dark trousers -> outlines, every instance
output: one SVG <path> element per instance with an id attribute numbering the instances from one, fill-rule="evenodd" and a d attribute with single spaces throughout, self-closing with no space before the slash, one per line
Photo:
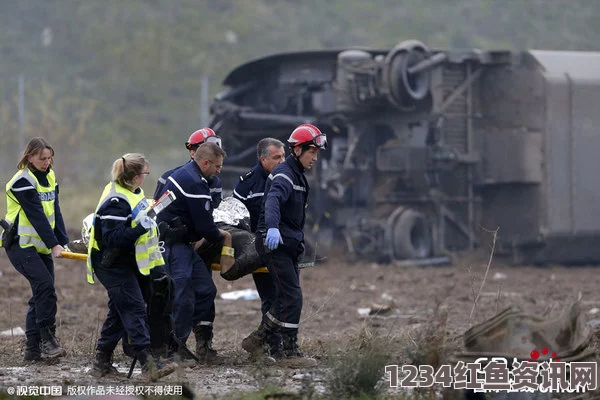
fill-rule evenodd
<path id="1" fill-rule="evenodd" d="M 299 253 L 296 249 L 293 250 L 281 245 L 275 250 L 263 255 L 275 287 L 274 302 L 267 316 L 269 318 L 269 314 L 276 319 L 275 323 L 279 325 L 286 331 L 297 331 L 300 319 L 303 302 L 302 291 L 300 285 L 298 261 Z"/>
<path id="2" fill-rule="evenodd" d="M 143 284 L 143 278 L 136 273 L 135 267 L 116 264 L 107 269 L 99 265 L 95 270 L 96 275 L 107 291 L 109 299 L 108 304 L 109 311 L 101 329 L 101 335 L 97 343 L 98 350 L 111 354 L 121 338 L 127 341 L 127 345 L 132 349 L 134 353 L 149 348 L 150 340 L 147 318 L 147 311 L 142 290 Z"/>
<path id="3" fill-rule="evenodd" d="M 256 286 L 259 296 L 261 300 L 261 312 L 263 316 L 269 310 L 274 302 L 275 294 L 275 286 L 272 277 L 270 273 L 253 273 L 252 276 Z"/>
<path id="4" fill-rule="evenodd" d="M 200 257 L 194 250 L 192 244 L 182 243 L 177 243 L 170 245 L 165 245 L 165 251 L 163 257 L 166 263 L 167 271 L 174 283 L 173 317 L 175 324 L 175 332 L 178 338 L 185 343 L 190 334 L 193 327 L 198 324 L 212 327 L 215 316 L 215 306 L 214 302 L 217 290 L 212 278 L 212 273 Z"/>
<path id="5" fill-rule="evenodd" d="M 6 250 L 8 258 L 17 271 L 23 275 L 29 282 L 32 292 L 32 296 L 28 302 L 29 308 L 26 317 L 26 335 L 28 343 L 39 343 L 40 339 L 39 329 L 45 327 L 54 326 L 56 322 L 57 304 L 57 298 L 54 283 L 54 266 L 52 256 L 38 253 L 33 247 L 21 248 L 17 244 Z"/>

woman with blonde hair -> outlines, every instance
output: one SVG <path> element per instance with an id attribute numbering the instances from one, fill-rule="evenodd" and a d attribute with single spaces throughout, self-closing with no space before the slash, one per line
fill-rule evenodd
<path id="1" fill-rule="evenodd" d="M 18 170 L 6 185 L 7 213 L 4 219 L 14 227 L 2 234 L 2 244 L 12 265 L 29 281 L 32 291 L 26 318 L 26 347 L 24 357 L 24 361 L 38 361 L 44 359 L 55 359 L 62 356 L 67 352 L 58 344 L 56 337 L 56 325 L 57 299 L 54 282 L 54 270 L 53 257 L 60 258 L 65 245 L 69 242 L 59 204 L 59 189 L 52 165 L 55 151 L 46 140 L 37 136 L 28 143 L 17 165 Z"/>
<path id="2" fill-rule="evenodd" d="M 114 161 L 112 169 L 112 180 L 105 187 L 95 212 L 88 249 L 87 278 L 89 283 L 94 284 L 94 274 L 106 289 L 108 294 L 108 313 L 103 325 L 97 345 L 94 367 L 95 374 L 103 376 L 116 370 L 112 365 L 112 354 L 122 337 L 141 364 L 144 371 L 149 373 L 152 380 L 170 373 L 174 371 L 174 365 L 166 366 L 149 356 L 150 340 L 146 305 L 143 294 L 148 283 L 149 276 L 155 279 L 164 274 L 164 262 L 158 246 L 158 234 L 156 223 L 147 215 L 148 204 L 141 186 L 149 172 L 149 162 L 141 153 L 128 153 Z"/>

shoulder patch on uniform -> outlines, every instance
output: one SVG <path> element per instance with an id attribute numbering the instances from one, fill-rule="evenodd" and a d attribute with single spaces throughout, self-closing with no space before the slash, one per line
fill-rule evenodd
<path id="1" fill-rule="evenodd" d="M 254 170 L 249 170 L 245 175 L 241 176 L 240 175 L 240 180 L 243 181 L 248 178 L 252 176 L 254 174 Z"/>

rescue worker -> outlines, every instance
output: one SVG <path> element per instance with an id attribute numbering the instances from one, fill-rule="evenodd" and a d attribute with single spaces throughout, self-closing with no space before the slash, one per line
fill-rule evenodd
<path id="1" fill-rule="evenodd" d="M 44 138 L 36 137 L 28 143 L 17 165 L 17 173 L 6 183 L 6 196 L 7 212 L 4 219 L 14 228 L 4 232 L 2 238 L 2 244 L 10 261 L 17 271 L 29 281 L 32 292 L 26 317 L 26 346 L 24 354 L 24 361 L 39 361 L 43 359 L 55 359 L 66 354 L 65 350 L 60 346 L 56 338 L 56 325 L 57 299 L 54 281 L 55 277 L 53 257 L 60 258 L 65 245 L 69 242 L 59 203 L 59 188 L 52 165 L 55 153 L 51 145 Z"/>
<path id="2" fill-rule="evenodd" d="M 97 342 L 96 354 L 93 368 L 96 374 L 105 375 L 114 371 L 112 364 L 112 354 L 120 339 L 126 340 L 133 353 L 142 366 L 142 370 L 153 380 L 171 373 L 175 370 L 176 364 L 164 364 L 150 355 L 150 339 L 145 298 L 151 279 L 161 279 L 165 274 L 164 261 L 158 245 L 158 231 L 155 221 L 147 215 L 148 204 L 141 186 L 149 172 L 150 164 L 141 153 L 128 153 L 114 161 L 112 168 L 112 181 L 105 186 L 95 212 L 88 249 L 87 280 L 89 284 L 94 284 L 94 273 L 108 292 L 108 313 L 101 329 L 101 335 Z"/>
<path id="3" fill-rule="evenodd" d="M 252 334 L 268 342 L 270 356 L 282 364 L 292 367 L 307 367 L 316 365 L 316 360 L 304 356 L 298 349 L 297 338 L 302 307 L 302 291 L 300 285 L 298 261 L 304 250 L 304 227 L 309 191 L 309 185 L 304 173 L 311 168 L 318 158 L 319 151 L 326 148 L 327 143 L 326 136 L 315 125 L 303 124 L 294 129 L 288 140 L 292 154 L 286 158 L 285 162 L 275 167 L 268 177 L 264 192 L 264 200 L 259 217 L 255 244 L 257 252 L 262 255 L 275 285 L 275 293 L 273 305 L 265 314 L 258 330 Z"/>
<path id="4" fill-rule="evenodd" d="M 194 243 L 204 239 L 210 243 L 221 244 L 224 237 L 230 234 L 217 228 L 212 217 L 212 203 L 208 181 L 217 175 L 221 170 L 225 153 L 216 143 L 208 142 L 200 145 L 195 151 L 193 161 L 176 170 L 167 178 L 163 191 L 169 190 L 175 193 L 176 199 L 170 206 L 158 215 L 157 220 L 161 228 L 161 238 L 164 242 L 164 256 L 168 273 L 174 283 L 173 315 L 175 326 L 175 334 L 184 345 L 193 329 L 196 341 L 196 354 L 201 361 L 217 362 L 217 352 L 212 348 L 213 328 L 215 308 L 216 287 L 212 279 L 212 270 L 203 261 L 195 250 Z M 184 360 L 187 355 L 179 353 Z"/>
<path id="5" fill-rule="evenodd" d="M 250 215 L 250 225 L 252 233 L 256 232 L 260 211 L 263 200 L 264 190 L 268 176 L 273 170 L 278 165 L 285 161 L 285 155 L 284 144 L 277 139 L 271 138 L 264 138 L 259 141 L 257 145 L 257 153 L 258 163 L 249 171 L 245 175 L 241 176 L 233 192 L 233 196 L 242 202 L 248 210 Z M 261 300 L 261 315 L 265 315 L 273 303 L 273 298 L 275 291 L 274 283 L 270 274 L 260 273 L 254 273 L 252 276 Z M 264 340 L 264 336 L 254 332 L 242 340 L 242 348 L 247 351 L 253 354 L 263 350 L 265 344 Z"/>
<path id="6" fill-rule="evenodd" d="M 188 162 L 193 162 L 194 155 L 196 150 L 202 143 L 209 142 L 215 143 L 220 147 L 222 147 L 221 138 L 210 128 L 203 128 L 192 133 L 185 145 L 186 149 L 189 151 L 190 159 Z M 222 183 L 218 175 L 215 176 L 207 180 L 210 190 L 212 201 L 212 209 L 218 208 L 222 200 Z M 176 170 L 182 167 L 183 165 L 170 170 L 169 170 L 162 174 L 158 180 L 154 195 L 154 200 L 157 200 L 164 192 L 164 186 L 169 176 Z"/>

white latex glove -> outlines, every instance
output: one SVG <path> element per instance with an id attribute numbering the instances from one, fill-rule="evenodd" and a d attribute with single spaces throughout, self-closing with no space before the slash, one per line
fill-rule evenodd
<path id="1" fill-rule="evenodd" d="M 152 218 L 147 215 L 147 210 L 143 210 L 138 213 L 138 214 L 134 220 L 137 224 L 142 225 L 146 230 L 150 230 L 152 227 L 156 225 L 156 223 Z"/>

